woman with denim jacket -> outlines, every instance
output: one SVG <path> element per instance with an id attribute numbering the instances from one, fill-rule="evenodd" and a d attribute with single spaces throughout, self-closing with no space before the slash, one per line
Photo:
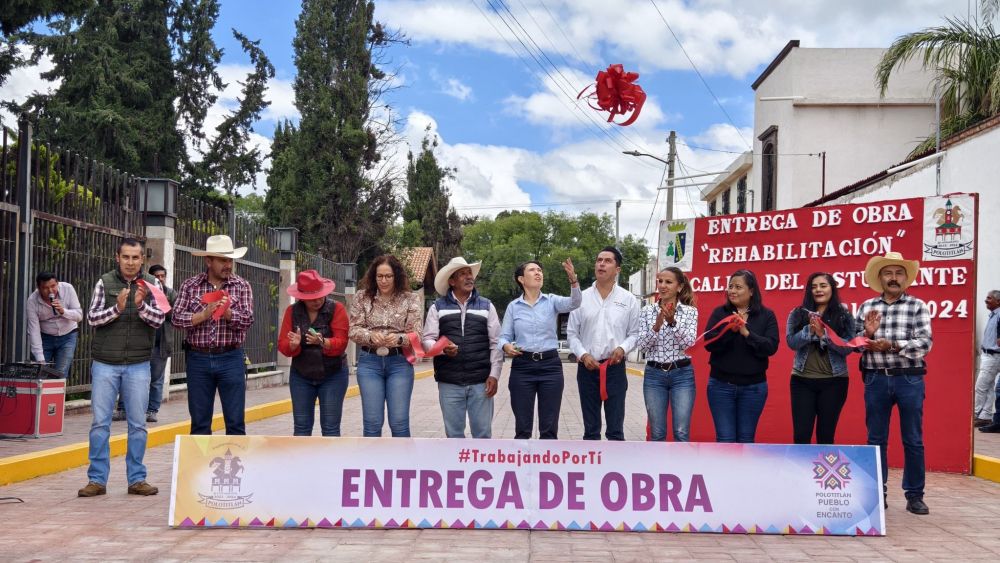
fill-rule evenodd
<path id="1" fill-rule="evenodd" d="M 847 396 L 849 382 L 846 358 L 854 349 L 839 346 L 831 341 L 820 321 L 826 324 L 843 340 L 849 340 L 855 334 L 855 321 L 847 309 L 839 300 L 836 281 L 829 273 L 817 272 L 808 277 L 802 306 L 791 311 L 788 318 L 786 340 L 790 348 L 796 352 L 790 384 L 794 443 L 799 444 L 810 444 L 815 430 L 817 444 L 833 444 L 837 423 Z"/>

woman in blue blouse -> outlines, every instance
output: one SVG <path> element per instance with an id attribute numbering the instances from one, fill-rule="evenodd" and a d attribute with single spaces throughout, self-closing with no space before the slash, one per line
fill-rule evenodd
<path id="1" fill-rule="evenodd" d="M 522 295 L 509 304 L 504 315 L 498 346 L 509 356 L 513 357 L 508 387 L 510 392 L 512 409 L 515 417 L 515 439 L 529 439 L 532 435 L 536 396 L 538 401 L 539 435 L 540 439 L 557 439 L 559 414 L 564 383 L 562 364 L 557 351 L 557 321 L 559 313 L 568 313 L 581 305 L 582 295 L 572 261 L 568 259 L 562 264 L 572 288 L 570 298 L 542 293 L 543 271 L 541 264 L 536 261 L 525 262 L 516 268 L 513 277 L 522 290 Z"/>

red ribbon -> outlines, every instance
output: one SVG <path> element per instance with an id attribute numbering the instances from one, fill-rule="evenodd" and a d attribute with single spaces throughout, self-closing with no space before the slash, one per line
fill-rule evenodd
<path id="1" fill-rule="evenodd" d="M 736 331 L 747 323 L 738 314 L 731 314 L 718 322 L 713 326 L 700 335 L 692 345 L 685 350 L 690 356 L 690 351 L 698 345 L 699 341 L 702 341 L 708 333 L 726 324 L 725 329 L 719 331 L 717 335 L 701 343 L 702 346 L 708 345 L 722 337 L 728 331 Z"/>
<path id="2" fill-rule="evenodd" d="M 610 358 L 600 364 L 599 370 L 600 392 L 601 401 L 608 401 L 607 382 L 607 370 L 610 364 Z"/>
<path id="3" fill-rule="evenodd" d="M 607 122 L 613 122 L 621 126 L 627 126 L 633 123 L 638 117 L 646 99 L 646 94 L 640 86 L 634 83 L 639 77 L 639 73 L 631 72 L 626 72 L 621 64 L 611 64 L 607 69 L 598 72 L 595 84 L 589 85 L 578 94 L 578 99 L 585 98 L 590 106 L 596 110 L 610 112 Z M 613 121 L 616 115 L 624 115 L 632 111 L 630 116 L 622 123 Z"/>
<path id="4" fill-rule="evenodd" d="M 153 284 L 147 284 L 144 279 L 139 278 L 137 283 L 147 288 L 154 300 L 158 308 L 166 314 L 172 310 L 168 299 L 164 292 L 155 285 Z"/>
<path id="5" fill-rule="evenodd" d="M 866 347 L 872 340 L 864 336 L 858 336 L 848 341 L 843 341 L 830 326 L 826 324 L 818 314 L 803 308 L 811 317 L 815 316 L 823 328 L 827 338 L 837 346 L 849 348 L 859 348 Z"/>
<path id="6" fill-rule="evenodd" d="M 224 290 L 217 290 L 217 291 L 206 293 L 201 298 L 202 303 L 207 304 L 213 303 L 229 297 L 229 293 Z M 226 300 L 225 304 L 215 309 L 212 316 L 213 320 L 218 320 L 222 318 L 231 305 L 231 300 L 227 299 Z"/>
<path id="7" fill-rule="evenodd" d="M 410 350 L 404 350 L 404 354 L 408 362 L 414 365 L 417 360 L 427 357 L 434 357 L 442 354 L 444 348 L 453 343 L 446 337 L 441 337 L 429 350 L 425 350 L 418 334 L 414 332 L 405 334 L 411 345 Z"/>

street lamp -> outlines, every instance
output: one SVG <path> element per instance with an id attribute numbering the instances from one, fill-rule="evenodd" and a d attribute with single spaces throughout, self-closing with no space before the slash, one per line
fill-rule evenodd
<path id="1" fill-rule="evenodd" d="M 147 226 L 164 226 L 173 227 L 177 216 L 176 209 L 177 193 L 179 184 L 172 179 L 158 178 L 139 178 L 139 189 L 138 197 L 140 210 L 147 216 Z"/>
<path id="2" fill-rule="evenodd" d="M 280 254 L 280 259 L 285 260 L 294 260 L 297 249 L 297 237 L 298 229 L 293 227 L 279 227 L 274 229 L 278 235 L 278 250 Z"/>

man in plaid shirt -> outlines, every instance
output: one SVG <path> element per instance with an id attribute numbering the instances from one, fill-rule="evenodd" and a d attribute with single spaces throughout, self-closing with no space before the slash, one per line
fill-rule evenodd
<path id="1" fill-rule="evenodd" d="M 247 247 L 235 248 L 229 236 L 215 235 L 208 238 L 205 251 L 193 251 L 192 256 L 204 256 L 206 271 L 186 280 L 178 290 L 172 316 L 174 326 L 185 331 L 187 395 L 191 424 L 191 435 L 210 434 L 216 389 L 220 398 L 227 435 L 245 435 L 245 394 L 246 386 L 243 344 L 246 334 L 253 322 L 253 299 L 251 286 L 247 281 L 233 273 L 234 260 L 242 257 L 247 251 Z M 225 295 L 220 299 L 206 303 L 202 297 L 221 290 Z M 218 319 L 216 314 L 218 310 L 224 311 Z"/>
<path id="2" fill-rule="evenodd" d="M 905 293 L 916 277 L 920 262 L 905 259 L 898 252 L 889 252 L 883 257 L 872 257 L 866 266 L 865 277 L 869 287 L 882 294 L 861 304 L 857 317 L 857 326 L 862 327 L 862 334 L 871 340 L 861 357 L 868 436 L 867 444 L 879 446 L 882 466 L 883 489 L 887 509 L 887 446 L 892 406 L 897 405 L 904 453 L 904 469 L 902 483 L 909 513 L 927 515 L 930 511 L 924 502 L 925 468 L 922 423 L 926 368 L 924 358 L 933 344 L 929 310 L 923 301 Z"/>

